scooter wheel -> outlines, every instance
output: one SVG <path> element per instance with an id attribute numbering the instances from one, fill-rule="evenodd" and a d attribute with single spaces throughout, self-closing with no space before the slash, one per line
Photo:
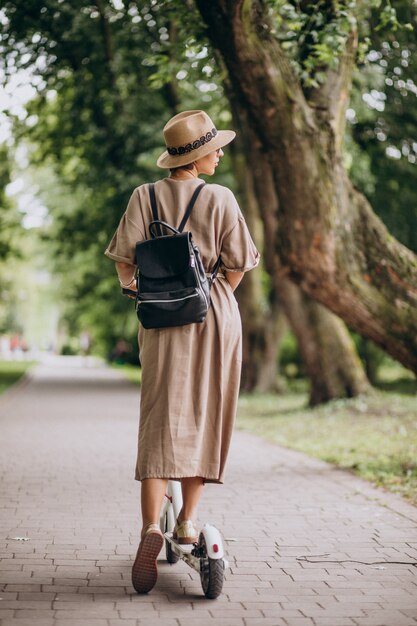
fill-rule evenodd
<path id="1" fill-rule="evenodd" d="M 224 579 L 224 563 L 223 559 L 213 559 L 208 557 L 205 539 L 203 534 L 200 532 L 199 541 L 199 550 L 201 561 L 201 568 L 200 573 L 201 583 L 204 594 L 207 599 L 216 599 L 222 591 Z"/>
<path id="2" fill-rule="evenodd" d="M 166 556 L 167 562 L 171 564 L 174 564 L 178 562 L 180 558 L 172 549 L 172 547 L 169 541 L 165 539 Z"/>
<path id="3" fill-rule="evenodd" d="M 173 564 L 177 563 L 178 562 L 180 558 L 172 549 L 171 543 L 167 540 L 165 538 L 165 545 L 166 559 L 168 563 Z M 166 514 L 165 519 L 165 533 L 168 529 L 168 518 Z"/>

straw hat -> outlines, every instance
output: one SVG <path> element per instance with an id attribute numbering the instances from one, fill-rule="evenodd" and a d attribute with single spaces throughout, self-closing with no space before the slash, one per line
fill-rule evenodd
<path id="1" fill-rule="evenodd" d="M 168 121 L 163 130 L 167 150 L 162 153 L 157 161 L 157 166 L 164 168 L 173 168 L 188 164 L 230 143 L 237 134 L 233 131 L 216 129 L 210 117 L 202 110 L 183 111 L 176 115 Z"/>

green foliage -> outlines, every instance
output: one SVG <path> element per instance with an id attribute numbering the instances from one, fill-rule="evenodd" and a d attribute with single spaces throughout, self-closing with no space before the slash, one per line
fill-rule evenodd
<path id="1" fill-rule="evenodd" d="M 270 33 L 279 41 L 291 60 L 294 70 L 307 94 L 313 89 L 319 88 L 326 80 L 328 70 L 337 71 L 341 59 L 345 51 L 349 36 L 359 27 L 361 31 L 361 39 L 358 52 L 358 58 L 363 59 L 369 47 L 369 14 L 373 9 L 373 31 L 392 32 L 403 29 L 412 30 L 412 24 L 399 14 L 393 2 L 377 0 L 365 4 L 352 0 L 323 0 L 303 2 L 299 0 L 284 1 L 270 0 L 268 4 L 272 26 Z"/>
<path id="2" fill-rule="evenodd" d="M 292 332 L 288 331 L 283 338 L 280 344 L 279 361 L 279 371 L 283 373 L 286 377 L 290 378 L 300 377 L 302 374 L 302 363 L 296 340 Z"/>
<path id="3" fill-rule="evenodd" d="M 308 88 L 317 87 L 325 81 L 325 69 L 337 70 L 340 57 L 344 51 L 348 37 L 355 25 L 355 2 L 349 1 L 336 1 L 320 0 L 316 2 L 295 2 L 274 3 L 273 17 L 276 25 L 276 36 L 290 56 L 294 67 L 304 87 Z"/>
<path id="4" fill-rule="evenodd" d="M 417 144 L 415 140 L 417 124 L 417 86 L 414 79 L 417 74 L 417 46 L 414 32 L 404 29 L 383 33 L 375 27 L 380 21 L 379 14 L 371 15 L 366 27 L 369 34 L 370 45 L 364 64 L 355 72 L 350 107 L 348 111 L 349 131 L 346 146 L 348 157 L 346 162 L 351 178 L 359 189 L 365 193 L 377 213 L 383 220 L 392 234 L 413 251 L 417 253 L 417 209 L 415 180 L 417 163 Z M 417 7 L 402 0 L 392 4 L 401 23 L 411 22 L 417 25 Z"/>
<path id="5" fill-rule="evenodd" d="M 375 28 L 376 31 L 379 31 L 388 28 L 395 32 L 400 26 L 397 15 L 396 9 L 392 6 L 390 2 L 387 2 L 380 12 L 379 17 L 379 22 Z"/>
<path id="6" fill-rule="evenodd" d="M 19 333 L 22 329 L 17 311 L 22 284 L 18 282 L 21 277 L 18 270 L 21 266 L 26 242 L 25 232 L 21 224 L 22 215 L 18 211 L 13 201 L 6 193 L 6 189 L 11 181 L 12 166 L 13 162 L 10 151 L 6 145 L 0 145 L 0 152 L 0 335 L 8 332 Z"/>
<path id="7" fill-rule="evenodd" d="M 3 2 L 2 41 L 4 54 L 1 61 L 7 79 L 22 67 L 30 71 L 37 95 L 27 106 L 27 117 L 13 120 L 15 140 L 28 144 L 33 177 L 38 181 L 40 199 L 48 209 L 52 223 L 40 233 L 49 257 L 48 268 L 59 277 L 59 301 L 62 314 L 62 325 L 75 347 L 80 331 L 88 329 L 92 337 L 94 351 L 108 355 L 121 337 L 127 339 L 137 355 L 137 322 L 131 301 L 121 297 L 114 266 L 103 254 L 135 187 L 162 175 L 155 162 L 163 147 L 162 126 L 179 108 L 206 108 L 221 128 L 230 118 L 218 80 L 212 80 L 216 65 L 205 47 L 204 30 L 197 12 L 184 5 L 167 1 L 142 3 L 125 2 L 120 6 L 108 1 L 93 6 L 80 0 L 71 3 L 49 0 L 40 4 L 34 0 Z"/>
<path id="8" fill-rule="evenodd" d="M 143 155 L 154 154 L 160 144 L 160 118 L 168 115 L 158 92 L 150 100 L 147 87 L 150 71 L 141 61 L 149 44 L 138 31 L 134 21 L 135 13 L 119 18 L 119 12 L 107 5 L 103 15 L 79 2 L 71 6 L 49 1 L 44 12 L 34 3 L 6 3 L 5 9 L 10 21 L 4 35 L 10 59 L 16 39 L 22 42 L 21 54 L 14 56 L 16 67 L 28 66 L 35 67 L 40 57 L 46 60 L 34 72 L 39 96 L 28 105 L 28 116 L 23 122 L 15 121 L 16 139 L 32 142 L 31 160 L 43 178 L 42 195 L 53 219 L 52 226 L 42 235 L 51 252 L 55 272 L 63 277 L 61 289 L 65 321 L 71 335 L 76 336 L 86 323 L 91 324 L 98 334 L 94 339 L 96 347 L 106 353 L 123 329 L 114 322 L 128 306 L 120 296 L 113 266 L 102 254 L 118 222 L 132 189 L 156 170 Z M 146 125 L 140 123 L 141 118 L 147 120 Z"/>
<path id="9" fill-rule="evenodd" d="M 18 244 L 18 239 L 21 229 L 20 218 L 10 199 L 6 194 L 6 187 L 11 181 L 11 160 L 8 149 L 6 145 L 0 145 L 0 261 L 12 256 L 20 256 L 20 252 Z"/>

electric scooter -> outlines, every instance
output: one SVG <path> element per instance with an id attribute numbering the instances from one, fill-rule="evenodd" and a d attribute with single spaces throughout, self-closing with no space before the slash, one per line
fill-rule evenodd
<path id="1" fill-rule="evenodd" d="M 175 564 L 181 559 L 199 573 L 202 587 L 205 597 L 209 599 L 216 599 L 222 591 L 224 579 L 224 570 L 230 566 L 225 556 L 222 538 L 217 528 L 207 523 L 202 528 L 199 535 L 198 542 L 192 545 L 181 545 L 173 539 L 173 531 L 177 517 L 182 507 L 182 496 L 180 483 L 176 481 L 168 481 L 167 493 L 165 499 L 160 518 L 160 526 L 165 538 L 166 559 L 171 564 Z"/>

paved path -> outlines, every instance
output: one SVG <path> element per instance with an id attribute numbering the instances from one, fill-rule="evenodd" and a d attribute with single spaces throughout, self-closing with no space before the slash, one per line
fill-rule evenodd
<path id="1" fill-rule="evenodd" d="M 171 567 L 161 558 L 157 587 L 147 596 L 136 596 L 130 584 L 130 566 L 136 550 L 139 530 L 138 484 L 133 480 L 137 426 L 138 390 L 113 371 L 96 365 L 81 368 L 79 360 L 55 359 L 38 367 L 29 380 L 19 384 L 0 399 L 0 568 L 0 623 L 4 626 L 154 626 L 411 626 L 417 624 L 417 509 L 333 467 L 242 433 L 235 434 L 226 486 L 207 485 L 199 516 L 218 525 L 225 535 L 230 564 L 222 596 L 214 602 L 203 598 L 198 575 L 181 562 Z"/>

